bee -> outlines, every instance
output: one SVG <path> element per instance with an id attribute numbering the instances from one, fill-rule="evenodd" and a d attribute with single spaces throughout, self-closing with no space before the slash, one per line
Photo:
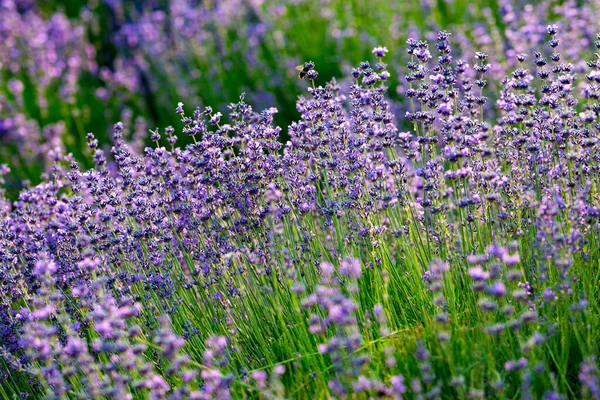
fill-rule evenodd
<path id="1" fill-rule="evenodd" d="M 298 78 L 302 80 L 302 78 L 303 80 L 310 69 L 308 68 L 304 65 L 298 65 L 296 68 L 297 71 L 299 71 L 298 74 Z"/>
<path id="2" fill-rule="evenodd" d="M 298 78 L 302 80 L 311 69 L 314 69 L 314 64 L 312 61 L 308 61 L 310 62 L 307 62 L 302 65 L 298 65 L 296 68 L 297 72 L 298 70 Z"/>

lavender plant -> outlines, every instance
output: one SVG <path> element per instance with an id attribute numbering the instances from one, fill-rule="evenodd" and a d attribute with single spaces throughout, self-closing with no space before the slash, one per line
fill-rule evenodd
<path id="1" fill-rule="evenodd" d="M 456 0 L 450 6 L 443 3 L 398 4 L 384 0 L 373 3 L 348 4 L 345 0 L 284 2 L 277 0 L 254 2 L 237 1 L 201 2 L 183 1 L 163 2 L 77 1 L 57 3 L 5 0 L 2 4 L 2 64 L 0 126 L 3 148 L 0 159 L 22 172 L 17 177 L 13 172 L 7 182 L 11 198 L 15 199 L 23 177 L 37 183 L 44 168 L 53 163 L 54 148 L 62 146 L 87 168 L 91 166 L 88 154 L 84 154 L 85 133 L 93 129 L 102 147 L 109 143 L 109 121 L 121 120 L 137 142 L 148 127 L 174 125 L 178 119 L 161 105 L 181 101 L 188 104 L 211 105 L 219 112 L 226 112 L 225 101 L 246 90 L 248 102 L 257 108 L 276 106 L 281 111 L 274 116 L 278 125 L 285 126 L 296 118 L 294 103 L 301 87 L 290 71 L 304 57 L 310 57 L 319 63 L 321 77 L 349 76 L 350 69 L 377 44 L 397 48 L 411 35 L 433 37 L 428 33 L 443 27 L 455 31 L 455 53 L 464 59 L 472 59 L 477 51 L 489 54 L 492 78 L 484 89 L 487 97 L 496 102 L 501 80 L 515 69 L 517 54 L 531 53 L 543 44 L 546 24 L 555 22 L 563 32 L 562 40 L 569 43 L 564 55 L 573 60 L 578 73 L 583 74 L 593 38 L 599 7 L 596 1 L 563 3 L 539 2 L 526 6 L 512 1 L 497 2 Z M 401 51 L 390 53 L 389 99 L 396 115 L 402 115 L 411 107 L 405 100 Z M 491 118 L 496 108 L 485 106 Z"/>
<path id="2" fill-rule="evenodd" d="M 598 56 L 587 61 L 584 73 L 562 56 L 561 29 L 551 24 L 544 27 L 547 44 L 526 57 L 516 53 L 513 71 L 501 80 L 496 102 L 489 101 L 486 90 L 496 78 L 489 54 L 480 51 L 463 61 L 454 54 L 453 35 L 441 30 L 431 42 L 409 37 L 404 57 L 406 113 L 395 117 L 387 97 L 390 52 L 386 47 L 374 47 L 371 59 L 356 65 L 344 82 L 323 82 L 314 63 L 306 63 L 308 90 L 295 104 L 301 117 L 287 127 L 288 142 L 279 142 L 283 130 L 275 124 L 276 107 L 256 113 L 243 94 L 225 116 L 210 107 L 191 108 L 183 101 L 172 112 L 181 120 L 177 128 L 151 129 L 149 147 L 127 143 L 123 122 L 113 126 L 111 149 L 103 148 L 93 132 L 84 136 L 95 167 L 84 169 L 75 157 L 59 147 L 40 184 L 25 188 L 13 203 L 0 194 L 0 334 L 1 396 L 5 398 L 312 398 L 599 398 L 598 356 L 600 339 L 598 224 L 600 215 L 598 158 Z M 177 146 L 183 136 L 191 144 Z"/>

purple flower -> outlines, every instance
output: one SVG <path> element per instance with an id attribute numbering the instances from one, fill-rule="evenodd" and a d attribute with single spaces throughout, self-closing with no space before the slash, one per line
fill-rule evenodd
<path id="1" fill-rule="evenodd" d="M 334 271 L 335 273 L 335 269 L 333 265 L 327 262 L 322 262 L 320 265 L 320 269 L 321 273 L 324 278 L 332 278 Z"/>
<path id="2" fill-rule="evenodd" d="M 280 376 L 284 374 L 286 370 L 286 369 L 284 365 L 278 365 L 274 367 L 273 372 L 276 376 Z"/>
<path id="3" fill-rule="evenodd" d="M 481 266 L 477 266 L 477 267 L 470 268 L 468 271 L 469 275 L 476 281 L 483 281 L 487 280 L 491 277 L 490 276 L 489 272 L 484 271 L 482 267 Z"/>
<path id="4" fill-rule="evenodd" d="M 549 25 L 546 27 L 546 31 L 548 35 L 553 36 L 557 34 L 558 30 L 558 29 L 557 25 Z"/>
<path id="5" fill-rule="evenodd" d="M 387 47 L 375 47 L 372 51 L 372 52 L 375 56 L 379 58 L 383 58 L 388 51 Z"/>
<path id="6" fill-rule="evenodd" d="M 358 279 L 361 275 L 361 265 L 360 261 L 354 258 L 346 258 L 341 261 L 340 266 L 340 273 L 344 276 L 348 277 L 352 279 Z"/>
<path id="7" fill-rule="evenodd" d="M 35 266 L 33 270 L 33 274 L 37 276 L 46 275 L 46 274 L 51 275 L 55 273 L 57 271 L 58 267 L 54 261 L 50 260 L 40 260 L 35 263 Z"/>
<path id="8" fill-rule="evenodd" d="M 506 288 L 503 282 L 501 281 L 495 281 L 494 283 L 487 288 L 487 292 L 491 295 L 495 297 L 504 297 L 506 294 Z"/>

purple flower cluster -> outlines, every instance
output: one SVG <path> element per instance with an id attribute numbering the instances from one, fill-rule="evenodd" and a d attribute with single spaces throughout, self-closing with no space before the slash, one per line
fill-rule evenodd
<path id="1" fill-rule="evenodd" d="M 93 73 L 97 70 L 95 48 L 87 42 L 84 25 L 69 20 L 66 15 L 57 12 L 46 17 L 42 16 L 31 2 L 5 0 L 0 3 L 0 13 L 2 17 L 0 24 L 0 86 L 0 142 L 8 151 L 3 150 L 0 155 L 3 161 L 26 170 L 40 158 L 43 162 L 42 166 L 50 166 L 64 150 L 66 139 L 64 135 L 71 126 L 66 120 L 66 112 L 56 110 L 56 98 L 60 99 L 65 109 L 75 109 L 80 76 L 84 73 Z M 13 146 L 17 147 L 19 152 L 12 152 Z M 55 116 L 60 115 L 64 120 Z"/>
<path id="2" fill-rule="evenodd" d="M 168 113 L 161 113 L 158 105 L 174 103 L 182 99 L 189 104 L 212 105 L 223 113 L 224 101 L 246 90 L 249 102 L 261 108 L 276 105 L 282 112 L 277 121 L 289 122 L 293 117 L 293 105 L 301 83 L 291 72 L 301 57 L 314 54 L 315 48 L 306 43 L 320 42 L 320 60 L 329 64 L 325 76 L 339 75 L 348 70 L 355 54 L 365 54 L 373 43 L 388 43 L 372 50 L 381 67 L 384 56 L 392 66 L 378 76 L 397 90 L 389 94 L 395 101 L 392 105 L 400 116 L 411 109 L 404 96 L 408 89 L 401 77 L 405 72 L 400 51 L 387 54 L 391 44 L 400 43 L 419 30 L 411 22 L 414 13 L 421 13 L 422 25 L 433 31 L 441 24 L 428 3 L 419 4 L 420 9 L 407 11 L 402 5 L 383 0 L 371 6 L 383 10 L 376 18 L 370 13 L 332 1 L 317 5 L 307 1 L 220 1 L 216 4 L 185 0 L 162 2 L 156 0 L 134 5 L 127 1 L 81 2 L 77 19 L 69 18 L 54 5 L 46 6 L 30 1 L 5 0 L 0 7 L 3 17 L 0 27 L 0 69 L 3 73 L 0 83 L 0 139 L 10 150 L 0 152 L 0 160 L 25 170 L 29 179 L 37 180 L 39 168 L 49 167 L 61 151 L 72 152 L 81 163 L 85 155 L 82 149 L 86 130 L 95 130 L 102 146 L 106 143 L 108 120 L 120 118 L 126 127 L 135 126 L 132 133 L 136 142 L 144 142 L 146 119 L 158 124 L 171 125 L 176 119 Z M 464 15 L 442 23 L 455 31 L 453 56 L 471 60 L 482 50 L 489 56 L 488 76 L 483 92 L 494 101 L 498 100 L 502 79 L 518 67 L 519 60 L 545 46 L 548 26 L 556 27 L 561 37 L 546 45 L 570 44 L 557 57 L 572 60 L 574 71 L 583 74 L 593 40 L 598 12 L 596 1 L 580 3 L 573 0 L 556 5 L 550 0 L 524 6 L 519 2 L 504 0 L 494 10 L 477 3 L 464 9 Z M 418 48 L 417 52 L 423 61 L 432 56 L 429 48 Z M 480 111 L 496 115 L 498 109 L 487 104 Z M 450 112 L 450 102 L 437 105 L 444 114 Z M 469 78 L 475 78 L 477 70 L 468 68 Z M 307 79 L 317 78 L 317 71 L 312 69 Z M 376 75 L 362 76 L 368 84 Z M 436 36 L 427 34 L 429 40 L 436 41 Z M 104 113 L 94 112 L 101 106 Z"/>
<path id="3" fill-rule="evenodd" d="M 528 59 L 518 56 L 516 68 L 502 80 L 497 102 L 490 102 L 484 90 L 494 78 L 489 54 L 478 51 L 469 62 L 457 58 L 450 33 L 439 31 L 432 46 L 425 40 L 408 39 L 404 80 L 409 107 L 399 127 L 386 94 L 390 74 L 385 46 L 373 49 L 376 61 L 359 63 L 345 83 L 333 80 L 322 86 L 313 67 L 307 94 L 296 101 L 300 118 L 288 126 L 289 142 L 279 142 L 282 129 L 274 124 L 275 107 L 256 113 L 242 95 L 225 116 L 209 107 L 191 108 L 180 102 L 174 110 L 182 127 L 150 130 L 151 148 L 128 143 L 126 124 L 114 124 L 111 148 L 103 148 L 93 133 L 84 136 L 95 167 L 85 171 L 73 155 L 58 148 L 39 185 L 29 185 L 13 203 L 2 197 L 0 219 L 0 362 L 6 368 L 0 394 L 30 391 L 35 397 L 182 398 L 294 397 L 302 390 L 323 396 L 435 397 L 482 398 L 494 391 L 525 398 L 597 395 L 598 270 L 599 180 L 597 58 L 589 61 L 584 74 L 560 55 L 560 28 L 549 25 L 543 32 L 551 50 L 538 49 Z M 488 118 L 485 107 L 494 107 L 499 119 Z M 190 145 L 176 147 L 178 137 L 189 137 Z"/>

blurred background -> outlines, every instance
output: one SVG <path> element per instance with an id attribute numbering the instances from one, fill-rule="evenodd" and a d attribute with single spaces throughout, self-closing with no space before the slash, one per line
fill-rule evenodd
<path id="1" fill-rule="evenodd" d="M 256 110 L 277 107 L 276 123 L 283 127 L 281 140 L 285 140 L 285 128 L 300 116 L 295 107 L 296 98 L 305 92 L 309 83 L 297 79 L 295 66 L 309 60 L 314 61 L 319 75 L 316 84 L 323 84 L 335 77 L 341 85 L 347 84 L 350 70 L 364 60 L 374 61 L 371 51 L 375 46 L 385 46 L 390 50 L 385 60 L 391 73 L 388 92 L 400 124 L 404 113 L 403 94 L 405 83 L 402 78 L 406 63 L 405 42 L 408 37 L 434 41 L 438 30 L 443 29 L 452 33 L 453 56 L 473 63 L 476 50 L 488 53 L 493 67 L 487 93 L 493 99 L 503 77 L 516 67 L 516 54 L 544 48 L 546 40 L 545 29 L 548 23 L 558 23 L 565 59 L 584 65 L 587 53 L 592 54 L 595 31 L 600 15 L 600 1 L 535 1 L 529 4 L 511 0 L 494 1 L 488 0 L 183 0 L 161 1 L 112 0 L 66 1 L 0 0 L 0 163 L 7 163 L 12 170 L 6 184 L 9 195 L 14 198 L 23 185 L 35 184 L 54 161 L 70 153 L 87 169 L 93 164 L 85 144 L 85 134 L 92 131 L 104 146 L 111 147 L 110 130 L 115 121 L 123 121 L 129 140 L 140 151 L 149 138 L 148 130 L 172 125 L 179 131 L 181 122 L 174 109 L 182 101 L 189 113 L 196 107 L 210 106 L 226 115 L 228 103 L 235 102 L 244 91 L 247 100 Z"/>

